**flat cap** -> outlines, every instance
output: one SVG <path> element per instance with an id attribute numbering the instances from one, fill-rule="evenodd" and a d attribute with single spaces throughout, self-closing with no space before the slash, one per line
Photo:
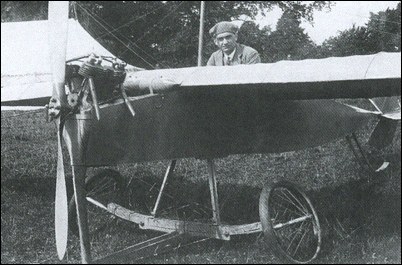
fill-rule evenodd
<path id="1" fill-rule="evenodd" d="M 230 22 L 226 21 L 223 21 L 218 23 L 209 30 L 210 35 L 213 37 L 215 37 L 220 34 L 223 33 L 227 32 L 235 34 L 238 32 L 239 28 L 234 24 Z"/>

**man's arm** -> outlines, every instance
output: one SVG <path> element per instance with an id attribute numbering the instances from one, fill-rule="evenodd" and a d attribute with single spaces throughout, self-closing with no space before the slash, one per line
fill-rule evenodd
<path id="1" fill-rule="evenodd" d="M 216 66 L 213 54 L 212 54 L 209 59 L 207 63 L 207 66 Z"/>
<path id="2" fill-rule="evenodd" d="M 255 51 L 251 52 L 247 58 L 246 64 L 254 64 L 261 63 L 261 59 L 259 54 L 258 52 L 254 50 Z"/>

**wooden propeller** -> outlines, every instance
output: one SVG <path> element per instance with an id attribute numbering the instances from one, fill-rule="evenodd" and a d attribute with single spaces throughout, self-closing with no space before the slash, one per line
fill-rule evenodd
<path id="1" fill-rule="evenodd" d="M 66 104 L 66 97 L 64 85 L 65 81 L 65 69 L 68 29 L 68 9 L 69 5 L 68 1 L 49 1 L 49 37 L 51 56 L 52 84 L 53 84 L 53 99 L 59 107 Z M 67 195 L 61 144 L 62 132 L 62 128 L 59 126 L 60 130 L 58 133 L 58 151 L 57 174 L 56 184 L 55 207 L 55 230 L 57 251 L 60 261 L 64 257 L 67 245 L 68 227 L 68 212 Z M 60 125 L 60 115 L 56 121 L 58 125 Z"/>

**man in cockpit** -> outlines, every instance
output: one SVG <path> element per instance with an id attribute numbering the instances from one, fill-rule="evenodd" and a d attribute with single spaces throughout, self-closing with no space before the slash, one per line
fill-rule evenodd
<path id="1" fill-rule="evenodd" d="M 230 22 L 224 21 L 218 23 L 210 29 L 209 33 L 213 38 L 215 43 L 219 48 L 219 50 L 213 53 L 207 62 L 207 66 L 224 66 L 244 64 L 254 64 L 262 62 L 257 51 L 251 47 L 240 44 L 237 43 L 238 33 L 239 28 L 234 24 Z"/>

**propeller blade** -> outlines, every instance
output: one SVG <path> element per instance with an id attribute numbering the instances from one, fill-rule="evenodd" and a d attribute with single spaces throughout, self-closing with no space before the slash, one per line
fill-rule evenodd
<path id="1" fill-rule="evenodd" d="M 68 30 L 68 13 L 69 1 L 49 1 L 49 43 L 51 58 L 52 81 L 53 87 L 53 96 L 60 104 L 62 106 L 67 104 L 64 85 L 65 81 L 65 73 L 66 57 Z M 66 252 L 68 229 L 68 216 L 67 195 L 61 144 L 63 126 L 59 126 L 58 139 L 58 153 L 57 172 L 56 187 L 55 210 L 55 229 L 57 253 L 60 260 L 62 260 Z M 57 123 L 60 125 L 60 118 Z"/>
<path id="2" fill-rule="evenodd" d="M 66 57 L 67 44 L 68 32 L 68 9 L 69 5 L 68 1 L 49 1 L 49 43 L 51 58 L 51 65 L 53 88 L 53 97 L 57 98 L 63 104 L 63 102 L 66 103 L 66 97 L 64 87 L 65 79 Z"/>
<path id="3" fill-rule="evenodd" d="M 64 257 L 67 245 L 68 231 L 68 207 L 66 186 L 64 168 L 63 158 L 61 144 L 61 136 L 58 132 L 58 149 L 57 172 L 56 185 L 55 208 L 55 228 L 56 244 L 58 256 L 61 261 Z"/>

